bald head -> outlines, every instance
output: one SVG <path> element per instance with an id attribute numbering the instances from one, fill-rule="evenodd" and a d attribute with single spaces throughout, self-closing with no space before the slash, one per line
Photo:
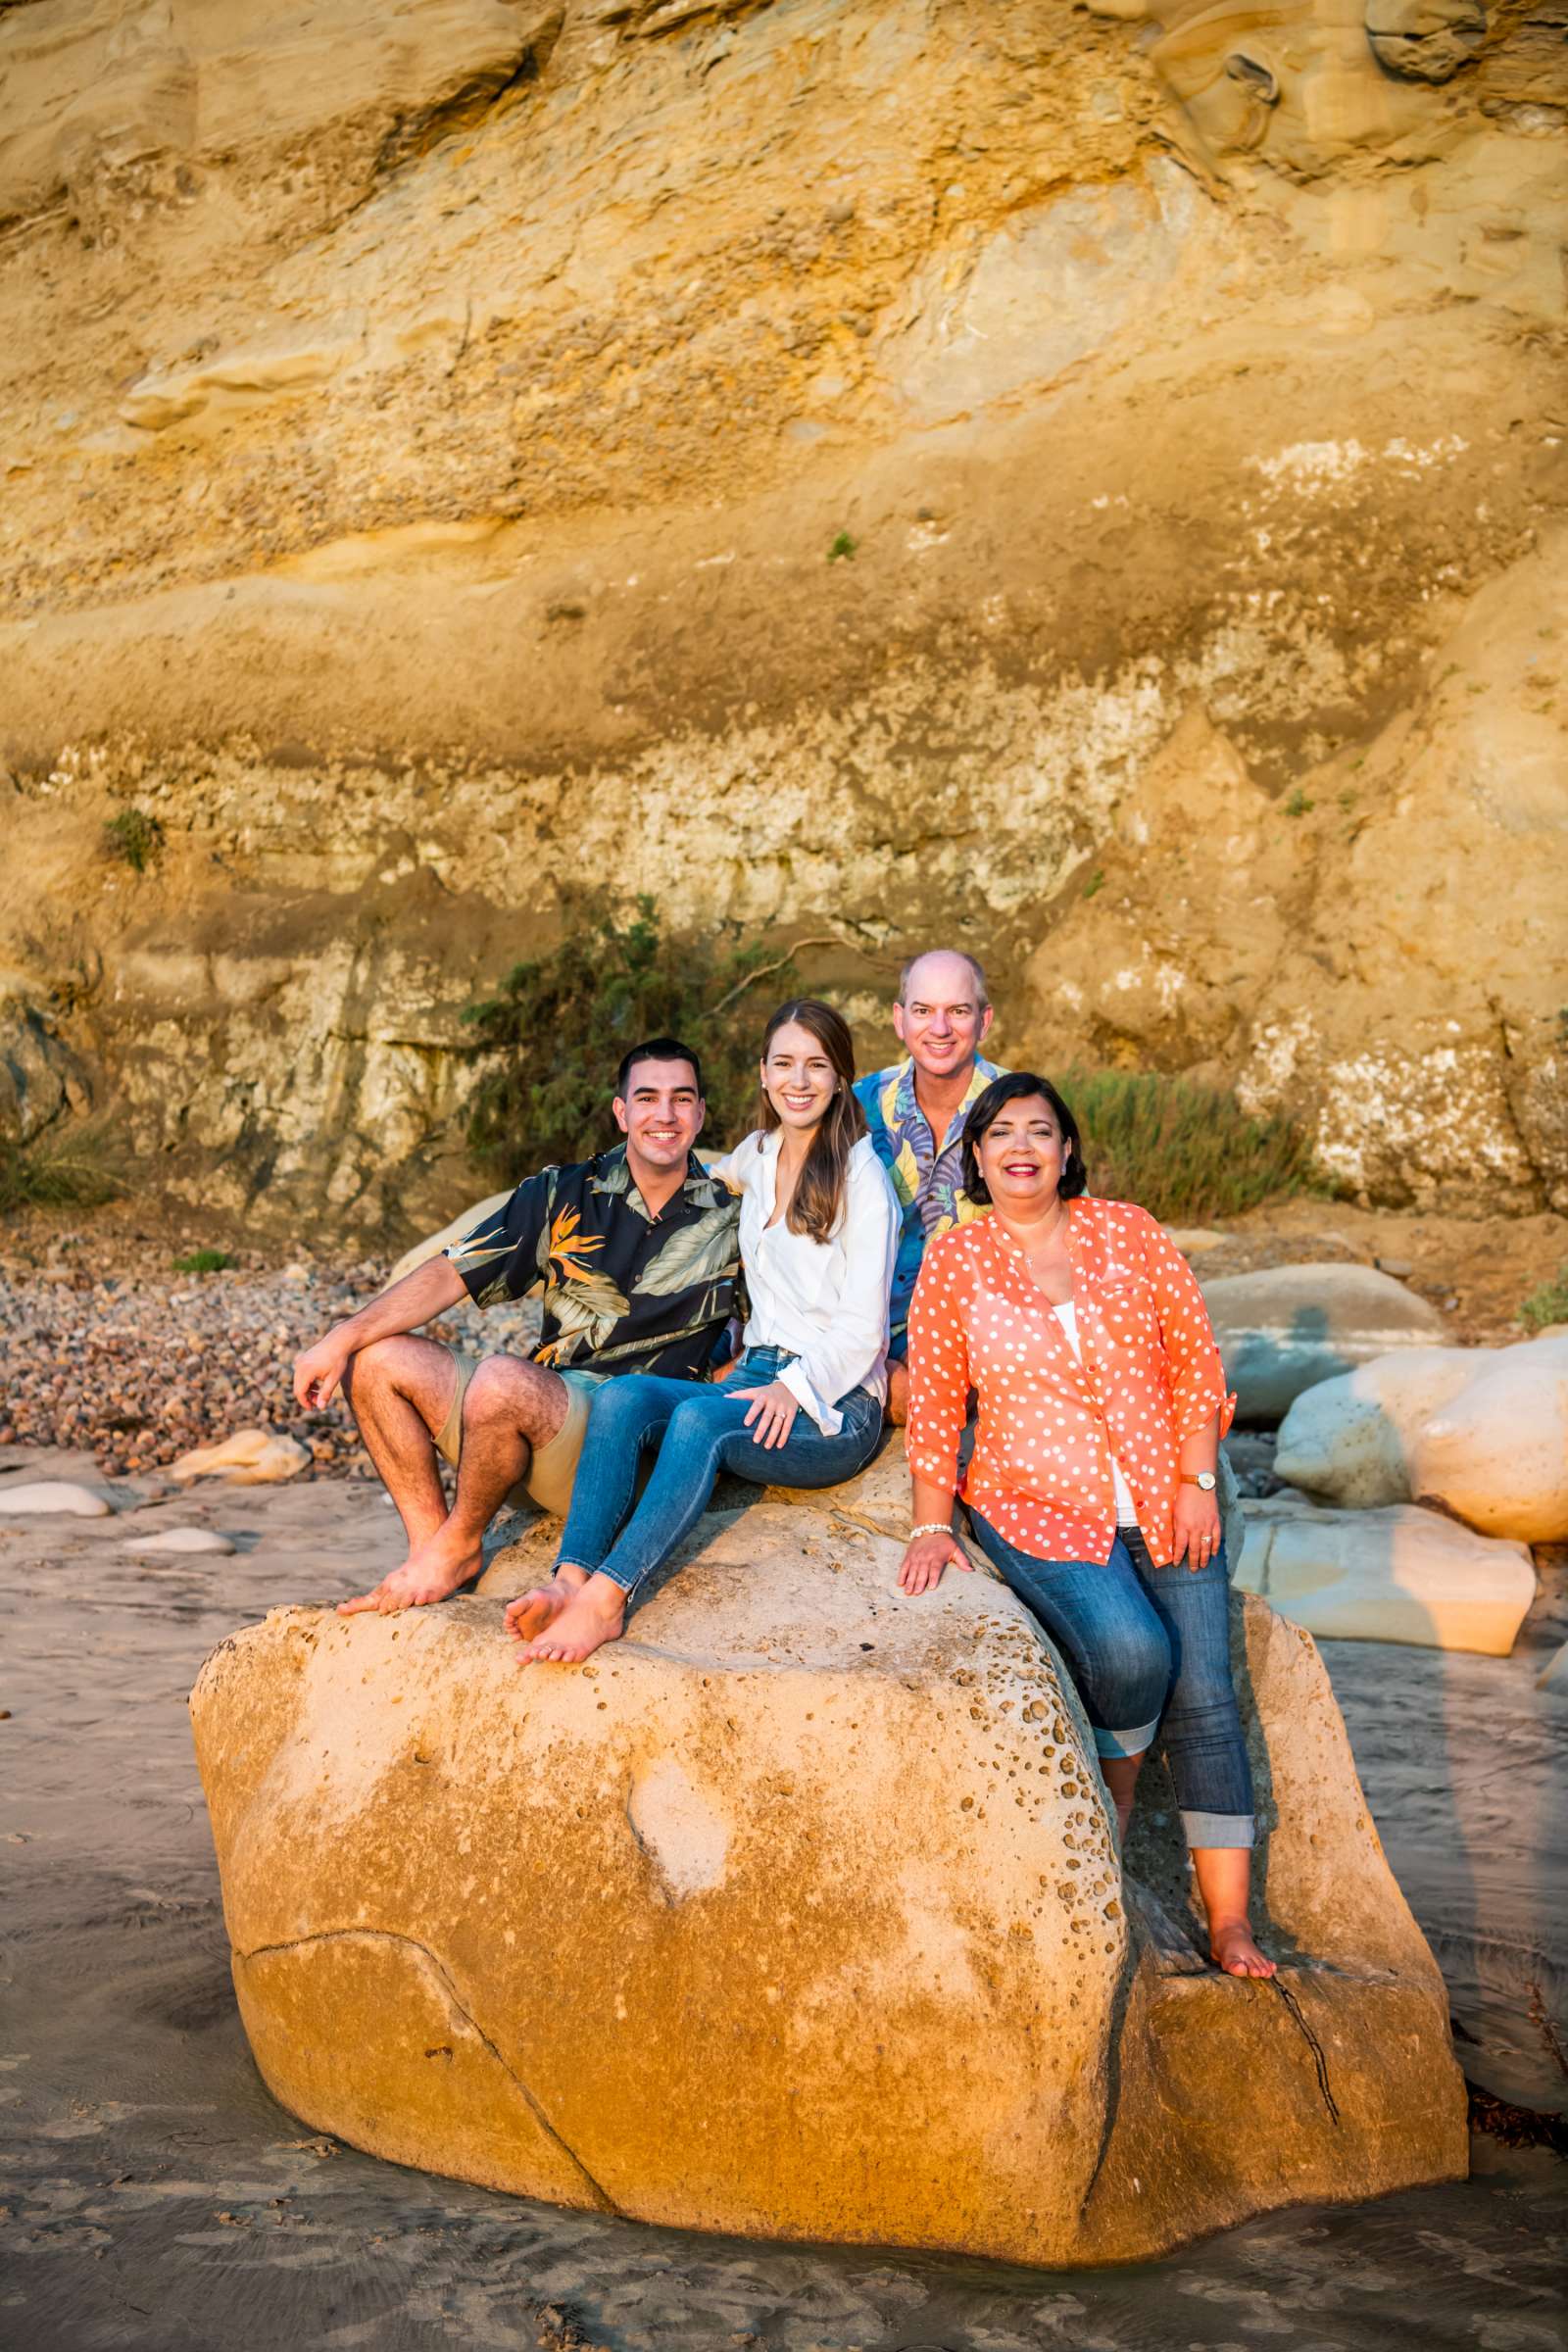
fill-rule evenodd
<path id="1" fill-rule="evenodd" d="M 984 1010 L 989 1003 L 984 972 L 978 961 L 962 951 L 942 948 L 924 952 L 903 965 L 897 1002 L 906 1006 L 915 1000 L 929 1000 L 935 995 L 945 996 L 950 1002 L 966 1001 L 978 1010 Z"/>
<path id="2" fill-rule="evenodd" d="M 893 1014 L 894 1027 L 922 1077 L 938 1086 L 950 1081 L 966 1089 L 972 1076 L 979 1048 L 992 1019 L 983 970 L 975 959 L 961 951 L 939 949 L 923 953 L 905 966 Z"/>

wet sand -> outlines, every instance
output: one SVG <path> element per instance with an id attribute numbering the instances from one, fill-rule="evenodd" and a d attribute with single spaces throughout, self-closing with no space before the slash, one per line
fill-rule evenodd
<path id="1" fill-rule="evenodd" d="M 1546 2152 L 1477 2138 L 1472 2181 L 1361 2206 L 1281 2212 L 1146 2267 L 1056 2275 L 900 2254 L 740 2243 L 529 2204 L 390 2166 L 313 2134 L 271 2101 L 251 2065 L 232 2000 L 214 1859 L 187 1732 L 185 1697 L 203 1655 L 229 1631 L 280 1601 L 329 1601 L 372 1582 L 396 1557 L 396 1521 L 373 1489 L 341 1480 L 171 1498 L 134 1524 L 208 1524 L 237 1541 L 238 1555 L 137 1563 L 122 1551 L 124 1520 L 0 1523 L 0 2344 L 24 2352 L 311 2352 L 311 2348 L 612 2347 L 613 2352 L 1385 2352 L 1388 2347 L 1551 2352 L 1561 2345 L 1568 2168 Z M 1541 1691 L 1534 1678 L 1568 1630 L 1561 1579 L 1549 1579 L 1512 1659 L 1468 1658 L 1374 1644 L 1324 1644 L 1371 1803 L 1396 1872 L 1449 1977 L 1463 2063 L 1472 2079 L 1520 2105 L 1563 2105 L 1567 1690 Z M 0 1448 L 0 1470 L 93 1478 L 91 1457 Z"/>

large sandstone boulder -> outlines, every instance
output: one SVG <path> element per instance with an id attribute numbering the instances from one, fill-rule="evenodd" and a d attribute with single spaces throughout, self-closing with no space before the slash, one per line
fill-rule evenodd
<path id="1" fill-rule="evenodd" d="M 1366 1640 L 1507 1656 L 1536 1594 L 1536 1571 L 1527 1545 L 1484 1537 L 1435 1512 L 1408 1505 L 1352 1511 L 1320 1510 L 1298 1498 L 1273 1497 L 1264 1503 L 1246 1504 L 1247 1542 L 1233 1578 L 1241 1589 L 1265 1596 L 1274 1608 L 1318 1639 Z"/>
<path id="2" fill-rule="evenodd" d="M 191 1699 L 243 2019 L 267 2083 L 304 2121 L 386 2157 L 523 2194 L 682 2226 L 778 2237 L 938 2247 L 1053 2266 L 1147 2258 L 1200 2232 L 1296 2200 L 1351 2199 L 1465 2172 L 1464 2103 L 1439 1973 L 1381 1854 L 1327 1679 L 1310 1641 L 1254 1599 L 1236 1601 L 1235 1657 L 1260 1798 L 1259 1925 L 1284 1964 L 1279 1986 L 1224 1979 L 1201 1958 L 1161 1772 L 1154 1765 L 1123 1880 L 1084 1721 L 1055 1654 L 1006 1590 L 982 1570 L 910 1601 L 894 1585 L 899 1545 L 840 1512 L 765 1501 L 704 1521 L 679 1571 L 635 1616 L 631 1638 L 578 1669 L 517 1668 L 498 1601 L 477 1596 L 393 1618 L 280 1609 L 219 1646 Z"/>
<path id="3" fill-rule="evenodd" d="M 394 1265 L 388 1278 L 389 1286 L 415 1271 L 504 1205 L 511 1196 L 511 1188 L 486 1198 L 463 1212 L 439 1230 L 413 1246 Z"/>
<path id="4" fill-rule="evenodd" d="M 1293 1405 L 1280 1430 L 1275 1465 L 1281 1479 L 1330 1502 L 1358 1507 L 1431 1499 L 1481 1532 L 1533 1544 L 1568 1539 L 1568 1336 L 1548 1336 L 1502 1348 L 1428 1348 L 1383 1356 L 1306 1393 Z"/>
<path id="5" fill-rule="evenodd" d="M 1244 1425 L 1276 1425 L 1301 1392 L 1395 1348 L 1427 1347 L 1444 1335 L 1444 1322 L 1437 1310 L 1393 1278 L 1369 1267 L 1330 1262 L 1279 1267 L 1210 1280 L 1201 1284 L 1229 1380 L 1238 1395 L 1237 1420 Z"/>

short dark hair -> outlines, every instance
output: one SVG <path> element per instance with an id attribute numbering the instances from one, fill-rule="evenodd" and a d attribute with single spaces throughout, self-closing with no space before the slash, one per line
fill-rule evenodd
<path id="1" fill-rule="evenodd" d="M 628 1051 L 619 1063 L 616 1080 L 616 1098 L 624 1099 L 631 1071 L 635 1064 L 643 1060 L 663 1061 L 683 1060 L 691 1064 L 695 1079 L 697 1096 L 702 1100 L 704 1092 L 701 1062 L 697 1053 L 673 1036 L 664 1035 L 642 1042 Z"/>
<path id="2" fill-rule="evenodd" d="M 992 1198 L 980 1172 L 977 1146 L 1008 1102 L 1037 1096 L 1047 1102 L 1057 1121 L 1063 1141 L 1063 1164 L 1057 1190 L 1059 1199 L 1068 1200 L 1082 1196 L 1087 1188 L 1080 1132 L 1071 1108 L 1050 1081 L 1035 1073 L 1014 1070 L 992 1081 L 971 1106 L 965 1123 L 961 1153 L 961 1190 L 977 1205 L 990 1205 Z"/>

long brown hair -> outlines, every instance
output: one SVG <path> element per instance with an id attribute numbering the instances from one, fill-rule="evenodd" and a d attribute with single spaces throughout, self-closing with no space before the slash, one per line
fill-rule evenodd
<path id="1" fill-rule="evenodd" d="M 836 1091 L 813 1136 L 786 1214 L 787 1229 L 824 1244 L 829 1241 L 840 1219 L 844 1202 L 850 1154 L 857 1141 L 867 1132 L 865 1117 L 853 1092 L 856 1074 L 853 1042 L 848 1026 L 838 1011 L 820 1000 L 789 1000 L 776 1010 L 765 1027 L 760 1056 L 764 1067 L 774 1035 L 786 1024 L 799 1024 L 824 1049 L 837 1080 Z M 763 1087 L 761 1091 L 761 1121 L 765 1133 L 782 1124 Z"/>

